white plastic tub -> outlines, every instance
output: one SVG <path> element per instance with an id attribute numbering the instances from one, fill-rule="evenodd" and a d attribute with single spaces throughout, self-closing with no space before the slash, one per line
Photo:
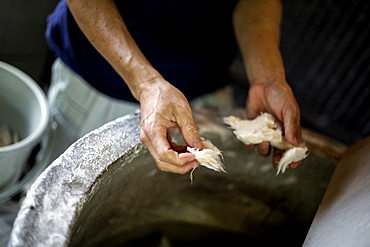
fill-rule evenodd
<path id="1" fill-rule="evenodd" d="M 32 150 L 41 140 L 47 134 L 50 116 L 47 101 L 44 93 L 35 81 L 23 72 L 12 66 L 0 61 L 0 122 L 5 123 L 15 132 L 19 135 L 19 141 L 11 145 L 0 147 L 0 193 L 17 182 L 25 168 L 27 160 Z"/>

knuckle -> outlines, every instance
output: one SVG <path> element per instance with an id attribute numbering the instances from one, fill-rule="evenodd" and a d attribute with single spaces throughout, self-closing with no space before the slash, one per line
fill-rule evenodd
<path id="1" fill-rule="evenodd" d="M 157 157 L 160 162 L 164 162 L 165 161 L 167 157 L 166 152 L 160 151 L 159 152 L 158 150 Z"/>
<path id="2" fill-rule="evenodd" d="M 145 119 L 141 121 L 140 125 L 141 131 L 147 134 L 152 132 L 155 127 L 156 126 L 154 121 L 151 121 L 147 119 Z"/>
<path id="3" fill-rule="evenodd" d="M 185 170 L 181 169 L 179 172 L 179 174 L 183 175 L 187 173 L 187 170 Z"/>
<path id="4" fill-rule="evenodd" d="M 187 124 L 184 128 L 186 132 L 191 133 L 197 133 L 197 131 L 198 131 L 196 126 L 192 124 Z"/>
<path id="5" fill-rule="evenodd" d="M 158 169 L 163 172 L 169 172 L 170 171 L 168 167 L 164 164 L 160 163 L 162 162 L 157 162 L 156 164 Z"/>
<path id="6" fill-rule="evenodd" d="M 147 136 L 143 130 L 141 130 L 140 133 L 140 141 L 145 145 L 146 144 L 148 140 Z"/>

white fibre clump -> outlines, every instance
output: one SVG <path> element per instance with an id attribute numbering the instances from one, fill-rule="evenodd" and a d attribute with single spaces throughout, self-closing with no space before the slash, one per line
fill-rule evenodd
<path id="1" fill-rule="evenodd" d="M 307 153 L 308 149 L 305 147 L 294 147 L 289 149 L 288 149 L 284 152 L 280 161 L 279 161 L 277 174 L 279 174 L 280 170 L 283 174 L 290 163 L 299 161 L 307 157 Z"/>
<path id="2" fill-rule="evenodd" d="M 271 141 L 273 140 L 277 142 L 281 142 L 282 138 L 281 130 L 276 124 L 273 118 L 270 114 L 264 113 L 258 117 L 253 120 L 241 120 L 240 118 L 233 116 L 225 117 L 224 122 L 229 125 L 234 129 L 234 133 L 240 141 L 246 144 L 258 144 L 264 141 Z"/>
<path id="3" fill-rule="evenodd" d="M 278 168 L 277 175 L 281 171 L 283 174 L 290 163 L 302 160 L 307 157 L 307 149 L 303 143 L 296 147 L 289 143 L 286 139 L 282 134 L 281 128 L 276 122 L 274 118 L 271 114 L 267 113 L 263 113 L 253 120 L 243 120 L 237 117 L 233 116 L 225 117 L 224 122 L 229 125 L 234 129 L 233 133 L 235 134 L 237 138 L 245 144 L 258 144 L 267 141 L 272 146 L 282 150 L 287 150 L 282 155 L 282 157 L 278 164 Z"/>
<path id="4" fill-rule="evenodd" d="M 213 145 L 211 141 L 201 138 L 202 143 L 203 145 L 203 149 L 199 150 L 195 148 L 187 147 L 187 150 L 193 154 L 194 154 L 195 158 L 199 163 L 199 164 L 215 171 L 222 172 L 226 172 L 222 160 L 222 156 L 221 152 L 217 147 Z"/>

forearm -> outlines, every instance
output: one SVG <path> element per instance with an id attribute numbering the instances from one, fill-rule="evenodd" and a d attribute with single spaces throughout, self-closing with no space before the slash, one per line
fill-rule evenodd
<path id="1" fill-rule="evenodd" d="M 135 98 L 139 100 L 142 89 L 148 83 L 156 81 L 158 79 L 162 79 L 161 75 L 154 69 L 136 44 L 129 32 L 113 0 L 67 0 L 68 6 L 77 23 L 85 35 L 91 43 L 98 51 L 112 66 L 125 81 Z"/>
<path id="2" fill-rule="evenodd" d="M 140 102 L 141 112 L 141 126 L 140 139 L 152 155 L 156 163 L 160 170 L 178 173 L 186 173 L 199 163 L 194 160 L 194 155 L 188 152 L 179 152 L 168 140 L 168 129 L 175 126 L 180 128 L 183 138 L 189 146 L 199 149 L 203 148 L 197 128 L 192 117 L 191 109 L 186 98 L 181 91 L 174 87 L 161 76 L 153 67 L 141 51 L 130 34 L 113 0 L 66 0 L 69 8 L 77 23 L 91 43 L 98 51 L 113 67 L 117 72 L 125 81 L 135 98 Z"/>
<path id="3" fill-rule="evenodd" d="M 250 84 L 259 83 L 269 83 L 277 81 L 285 81 L 284 67 L 279 49 L 280 27 L 282 15 L 282 8 L 280 0 L 240 0 L 237 5 L 234 12 L 233 19 L 234 29 L 238 44 L 240 48 Z"/>

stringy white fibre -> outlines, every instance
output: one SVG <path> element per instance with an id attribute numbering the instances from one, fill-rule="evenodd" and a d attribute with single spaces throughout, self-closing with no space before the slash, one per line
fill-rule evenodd
<path id="1" fill-rule="evenodd" d="M 203 145 L 203 149 L 201 150 L 195 148 L 187 147 L 187 151 L 188 151 L 193 154 L 194 154 L 195 158 L 199 163 L 201 166 L 205 166 L 209 169 L 219 172 L 226 172 L 224 165 L 222 161 L 222 155 L 220 150 L 215 146 L 213 144 L 211 141 L 205 139 L 205 138 L 201 137 L 201 140 Z M 193 181 L 193 174 L 194 170 L 198 167 L 194 167 L 190 175 L 191 181 Z"/>

